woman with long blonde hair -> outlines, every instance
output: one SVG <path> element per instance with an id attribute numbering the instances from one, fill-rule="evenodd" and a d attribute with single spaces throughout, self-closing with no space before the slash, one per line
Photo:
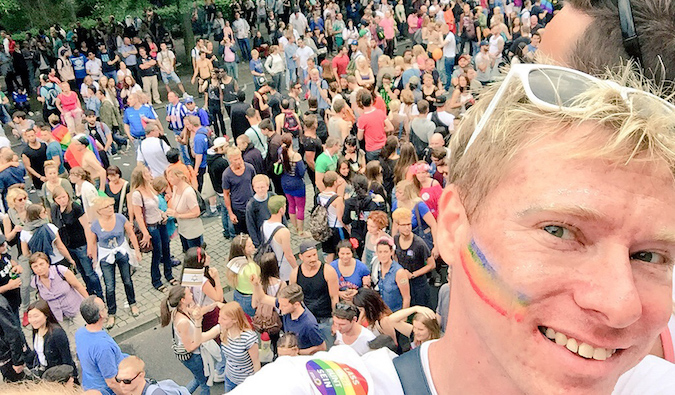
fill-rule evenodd
<path id="1" fill-rule="evenodd" d="M 257 344 L 258 338 L 257 334 L 251 327 L 241 306 L 236 302 L 230 302 L 220 307 L 219 323 L 221 330 L 221 352 L 222 358 L 226 361 L 225 366 L 225 391 L 228 392 L 234 389 L 248 377 L 252 375 L 261 368 Z"/>
<path id="2" fill-rule="evenodd" d="M 396 201 L 392 206 L 392 212 L 401 207 L 406 208 L 412 211 L 412 219 L 411 224 L 413 233 L 419 236 L 424 240 L 434 256 L 438 256 L 437 250 L 434 246 L 438 245 L 437 240 L 437 222 L 429 207 L 418 195 L 417 189 L 411 180 L 402 180 L 396 186 Z M 394 236 L 399 232 L 395 221 L 393 221 L 392 228 L 392 235 Z"/>

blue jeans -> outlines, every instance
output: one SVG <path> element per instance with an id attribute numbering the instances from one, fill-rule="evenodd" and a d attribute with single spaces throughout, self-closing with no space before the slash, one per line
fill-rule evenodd
<path id="1" fill-rule="evenodd" d="M 237 387 L 237 384 L 236 384 L 229 379 L 230 378 L 225 377 L 224 384 L 225 393 L 228 393 L 233 390 Z"/>
<path id="2" fill-rule="evenodd" d="M 251 53 L 250 55 L 251 50 L 250 46 L 249 41 L 247 38 L 241 39 L 237 38 L 237 42 L 239 47 L 241 51 L 242 56 L 247 62 L 252 59 L 251 58 Z"/>
<path id="3" fill-rule="evenodd" d="M 115 70 L 111 70 L 113 71 L 105 72 L 103 74 L 110 79 L 111 77 L 117 84 L 117 73 Z"/>
<path id="4" fill-rule="evenodd" d="M 101 261 L 101 267 L 103 274 L 106 290 L 105 295 L 108 308 L 108 313 L 115 316 L 117 308 L 115 294 L 115 266 L 119 267 L 121 279 L 124 285 L 125 292 L 129 306 L 135 305 L 135 293 L 131 277 L 129 260 L 128 256 L 118 252 L 112 265 Z"/>
<path id="5" fill-rule="evenodd" d="M 243 310 L 248 316 L 252 318 L 255 314 L 256 310 L 251 306 L 252 299 L 252 295 L 246 295 L 241 293 L 236 289 L 233 294 L 233 300 L 240 304 Z"/>
<path id="6" fill-rule="evenodd" d="M 332 317 L 328 318 L 317 319 L 319 328 L 324 339 L 326 343 L 327 351 L 333 346 L 335 340 L 331 331 L 333 321 Z"/>
<path id="7" fill-rule="evenodd" d="M 68 248 L 68 250 L 75 262 L 78 270 L 82 275 L 87 291 L 91 295 L 95 295 L 104 300 L 103 292 L 99 277 L 94 270 L 92 261 L 87 254 L 87 246 L 84 245 L 76 248 Z"/>
<path id="8" fill-rule="evenodd" d="M 204 374 L 203 360 L 200 354 L 192 354 L 192 357 L 186 361 L 182 361 L 183 365 L 190 370 L 194 377 L 186 386 L 190 393 L 194 393 L 197 388 L 201 388 L 200 393 L 202 395 L 210 395 L 210 388 L 207 383 L 207 378 Z"/>
<path id="9" fill-rule="evenodd" d="M 201 247 L 203 244 L 203 235 L 193 239 L 187 239 L 181 235 L 179 235 L 180 237 L 181 242 L 183 250 L 183 252 L 186 252 L 189 248 L 194 247 Z"/>
<path id="10" fill-rule="evenodd" d="M 455 59 L 453 56 L 452 58 L 448 57 L 443 57 L 445 69 L 445 74 L 447 79 L 445 83 L 445 89 L 448 90 L 450 89 L 454 64 Z"/>
<path id="11" fill-rule="evenodd" d="M 189 155 L 187 146 L 182 144 L 179 144 L 181 155 L 183 161 L 187 166 L 191 166 L 192 165 L 192 161 L 190 155 Z"/>
<path id="12" fill-rule="evenodd" d="M 234 238 L 236 235 L 233 225 L 229 217 L 229 214 L 224 204 L 224 199 L 222 194 L 217 194 L 217 201 L 218 209 L 221 215 L 221 219 L 223 231 L 223 236 L 227 238 Z"/>
<path id="13" fill-rule="evenodd" d="M 169 243 L 170 243 L 169 235 L 167 231 L 167 226 L 159 224 L 155 226 L 147 226 L 150 235 L 153 248 L 151 264 L 151 280 L 153 287 L 158 288 L 162 285 L 160 269 L 160 263 L 163 264 L 164 275 L 167 281 L 171 281 L 174 278 L 172 273 L 171 256 Z"/>
<path id="14" fill-rule="evenodd" d="M 382 149 L 378 149 L 378 150 L 371 151 L 367 151 L 366 154 L 366 161 L 370 161 L 377 160 L 379 157 Z"/>
<path id="15" fill-rule="evenodd" d="M 227 74 L 234 78 L 236 80 L 238 80 L 238 67 L 236 62 L 224 62 L 225 64 L 225 69 L 227 72 Z"/>

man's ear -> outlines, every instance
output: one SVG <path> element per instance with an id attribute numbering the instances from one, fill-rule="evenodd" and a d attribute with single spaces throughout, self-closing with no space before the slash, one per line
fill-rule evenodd
<path id="1" fill-rule="evenodd" d="M 457 261 L 457 257 L 461 249 L 465 247 L 469 242 L 470 238 L 470 232 L 468 220 L 464 206 L 460 199 L 458 190 L 454 184 L 450 184 L 445 189 L 442 195 L 439 203 L 440 211 L 437 221 L 438 226 L 437 235 L 437 240 L 439 252 L 444 261 L 450 266 Z"/>

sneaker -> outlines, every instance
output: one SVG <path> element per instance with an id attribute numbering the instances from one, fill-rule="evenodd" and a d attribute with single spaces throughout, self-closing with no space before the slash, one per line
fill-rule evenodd
<path id="1" fill-rule="evenodd" d="M 205 214 L 202 216 L 205 218 L 210 218 L 215 217 L 219 215 L 219 213 L 216 209 L 216 211 L 207 210 Z"/>
<path id="2" fill-rule="evenodd" d="M 183 99 L 187 99 L 190 95 L 186 92 L 184 92 L 182 96 Z"/>
<path id="3" fill-rule="evenodd" d="M 27 312 L 24 312 L 22 319 L 22 326 L 26 327 L 27 326 L 29 325 L 28 316 Z"/>

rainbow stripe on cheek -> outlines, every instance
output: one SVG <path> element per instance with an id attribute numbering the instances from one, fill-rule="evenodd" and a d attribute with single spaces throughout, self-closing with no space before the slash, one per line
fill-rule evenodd
<path id="1" fill-rule="evenodd" d="M 463 250 L 460 256 L 463 269 L 470 283 L 472 288 L 480 299 L 501 315 L 505 317 L 513 317 L 518 323 L 522 320 L 525 307 L 529 304 L 529 298 L 525 295 L 512 289 L 499 275 L 498 271 L 487 259 L 476 243 L 472 240 L 467 249 Z"/>

